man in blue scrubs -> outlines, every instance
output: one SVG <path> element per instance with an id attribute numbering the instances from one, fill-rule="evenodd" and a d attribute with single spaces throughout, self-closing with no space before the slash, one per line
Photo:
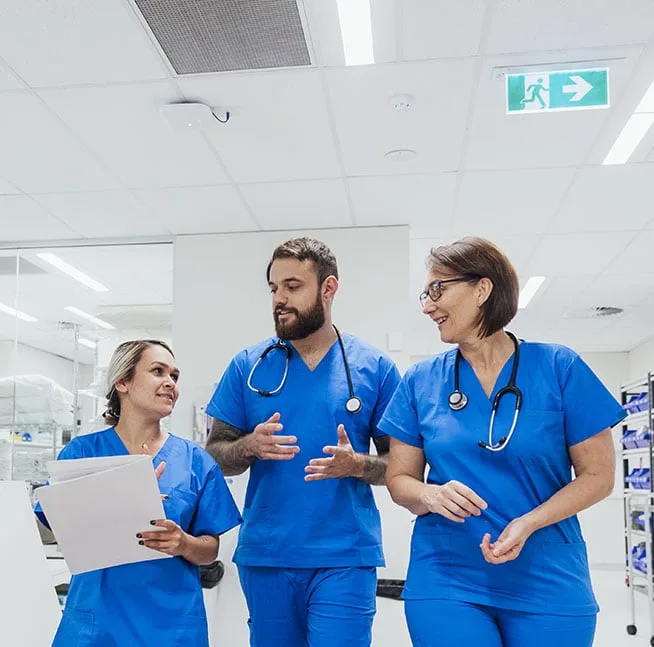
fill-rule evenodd
<path id="1" fill-rule="evenodd" d="M 331 306 L 339 284 L 335 256 L 321 241 L 302 237 L 282 244 L 274 252 L 266 274 L 271 292 L 276 335 L 244 350 L 233 358 L 217 387 L 206 412 L 215 419 L 207 446 L 227 476 L 250 471 L 243 514 L 244 520 L 234 558 L 249 609 L 250 643 L 252 647 L 370 647 L 376 595 L 376 567 L 383 566 L 380 520 L 370 485 L 384 484 L 389 440 L 376 427 L 400 379 L 393 361 L 358 338 L 338 332 L 332 323 Z M 377 449 L 377 457 L 369 454 L 371 438 Z"/>

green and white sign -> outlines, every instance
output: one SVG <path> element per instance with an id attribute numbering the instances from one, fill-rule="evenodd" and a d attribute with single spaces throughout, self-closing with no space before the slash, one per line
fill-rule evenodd
<path id="1" fill-rule="evenodd" d="M 609 77 L 608 68 L 584 70 L 543 72 L 524 74 L 511 74 L 506 76 L 507 114 L 516 114 L 609 108 Z"/>

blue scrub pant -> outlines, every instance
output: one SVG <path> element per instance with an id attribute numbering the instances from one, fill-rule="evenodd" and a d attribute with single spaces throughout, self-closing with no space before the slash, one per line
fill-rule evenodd
<path id="1" fill-rule="evenodd" d="M 376 567 L 323 568 L 319 569 L 256 567 L 238 567 L 241 584 L 249 608 L 250 647 L 370 647 L 372 636 L 372 624 L 376 608 Z"/>
<path id="2" fill-rule="evenodd" d="M 413 647 L 459 647 L 463 645 L 480 645 L 490 647 L 592 647 L 596 624 L 596 615 L 576 616 L 549 615 L 545 613 L 529 613 L 480 605 L 454 600 L 405 600 L 405 612 Z"/>

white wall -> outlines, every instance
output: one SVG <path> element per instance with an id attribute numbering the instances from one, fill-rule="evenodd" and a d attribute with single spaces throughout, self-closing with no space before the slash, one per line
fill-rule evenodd
<path id="1" fill-rule="evenodd" d="M 190 437 L 193 403 L 206 404 L 217 381 L 233 355 L 244 347 L 274 333 L 269 292 L 265 278 L 265 269 L 275 246 L 298 235 L 310 235 L 324 241 L 336 255 L 339 267 L 340 287 L 334 304 L 334 320 L 343 330 L 360 336 L 388 353 L 403 371 L 409 362 L 405 351 L 392 353 L 387 351 L 387 334 L 393 332 L 405 333 L 409 309 L 409 237 L 407 227 L 390 227 L 306 232 L 267 232 L 248 234 L 185 236 L 177 238 L 175 246 L 173 342 L 181 374 L 181 395 L 172 420 L 174 433 Z M 213 645 L 239 647 L 247 645 L 246 611 L 235 569 L 231 561 L 236 535 L 232 532 L 222 539 L 221 555 L 226 564 L 226 576 L 219 588 L 207 593 L 207 602 Z M 404 577 L 409 547 L 410 515 L 392 503 L 385 489 L 375 488 L 383 520 L 385 549 L 389 568 L 379 576 Z M 399 634 L 389 635 L 377 621 L 375 645 L 379 647 L 409 645 L 399 603 L 394 601 L 390 613 Z M 246 476 L 231 479 L 231 488 L 238 502 L 242 502 Z"/>
<path id="2" fill-rule="evenodd" d="M 654 372 L 654 337 L 633 348 L 629 355 L 629 365 L 628 376 L 625 381 L 635 380 L 646 375 L 650 371 Z"/>
<path id="3" fill-rule="evenodd" d="M 624 564 L 624 548 L 623 489 L 620 436 L 622 432 L 621 425 L 614 429 L 613 435 L 616 454 L 616 470 L 614 491 L 608 498 L 579 515 L 588 549 L 590 565 L 614 565 L 619 566 Z M 629 353 L 581 353 L 583 358 L 617 399 L 620 399 L 620 385 L 627 380 L 629 368 Z"/>

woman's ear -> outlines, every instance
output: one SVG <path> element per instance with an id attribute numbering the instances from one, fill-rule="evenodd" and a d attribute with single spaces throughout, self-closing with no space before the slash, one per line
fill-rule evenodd
<path id="1" fill-rule="evenodd" d="M 117 381 L 113 388 L 118 392 L 122 393 L 126 393 L 127 391 L 127 384 L 125 380 Z"/>
<path id="2" fill-rule="evenodd" d="M 490 296 L 493 290 L 493 282 L 485 276 L 478 281 L 477 286 L 477 304 L 479 308 L 484 305 Z"/>

